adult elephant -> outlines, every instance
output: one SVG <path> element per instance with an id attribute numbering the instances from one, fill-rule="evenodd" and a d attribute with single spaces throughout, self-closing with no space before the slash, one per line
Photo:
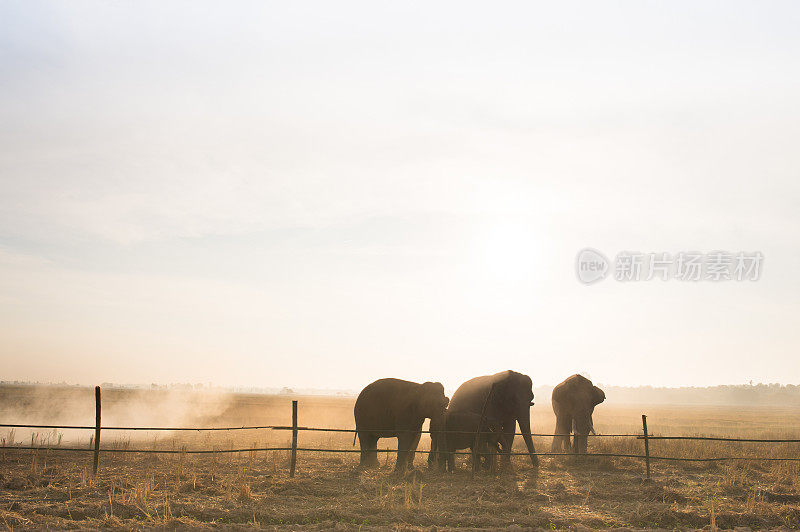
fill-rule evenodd
<path id="1" fill-rule="evenodd" d="M 571 448 L 572 452 L 586 454 L 588 445 L 588 433 L 594 433 L 592 417 L 595 406 L 605 401 L 605 393 L 585 377 L 576 374 L 571 376 L 554 388 L 552 394 L 552 404 L 556 419 L 555 434 L 551 448 L 551 452 L 561 452 L 562 448 L 565 452 L 570 450 L 570 433 L 574 431 L 574 440 Z"/>
<path id="2" fill-rule="evenodd" d="M 407 466 L 413 466 L 414 455 L 420 438 L 422 426 L 425 419 L 442 415 L 448 404 L 448 399 L 444 394 L 443 384 L 436 382 L 418 383 L 392 378 L 384 378 L 371 383 L 362 390 L 357 399 L 354 408 L 354 414 L 357 434 L 361 449 L 360 468 L 378 467 L 377 444 L 379 438 L 395 437 L 399 440 L 395 470 L 404 471 Z"/>
<path id="3" fill-rule="evenodd" d="M 469 412 L 481 414 L 485 406 L 485 415 L 489 418 L 496 418 L 500 423 L 502 434 L 500 440 L 504 462 L 509 463 L 517 423 L 518 423 L 528 450 L 530 460 L 533 466 L 539 465 L 531 435 L 530 408 L 533 404 L 532 380 L 529 376 L 509 370 L 492 375 L 476 377 L 463 383 L 455 392 L 450 403 L 448 412 Z"/>

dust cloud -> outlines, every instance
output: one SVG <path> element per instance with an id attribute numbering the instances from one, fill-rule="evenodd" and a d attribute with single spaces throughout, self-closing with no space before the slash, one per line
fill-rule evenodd
<path id="1" fill-rule="evenodd" d="M 102 427 L 189 427 L 194 428 L 291 425 L 292 400 L 300 400 L 299 425 L 329 428 L 353 428 L 353 397 L 308 397 L 284 394 L 271 395 L 234 393 L 220 390 L 104 388 L 102 392 Z M 94 388 L 47 385 L 1 385 L 0 390 L 0 422 L 7 424 L 68 425 L 93 427 L 95 422 Z M 219 448 L 245 445 L 249 447 L 284 443 L 291 434 L 285 431 L 257 430 L 231 431 L 194 431 L 104 430 L 101 437 L 102 447 L 123 448 L 131 446 L 153 448 L 172 445 L 177 448 Z M 1 428 L 0 434 L 5 445 L 88 446 L 93 436 L 94 430 Z M 325 433 L 304 433 L 304 440 L 330 443 L 338 436 L 340 445 L 353 436 Z"/>

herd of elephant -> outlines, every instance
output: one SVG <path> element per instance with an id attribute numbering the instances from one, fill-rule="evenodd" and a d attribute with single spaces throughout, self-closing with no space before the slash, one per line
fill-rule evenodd
<path id="1" fill-rule="evenodd" d="M 463 383 L 449 400 L 445 395 L 443 385 L 438 382 L 417 383 L 393 378 L 380 379 L 366 386 L 358 396 L 354 409 L 356 431 L 361 447 L 360 468 L 378 467 L 377 446 L 379 438 L 398 438 L 396 470 L 401 472 L 412 466 L 425 418 L 430 419 L 431 447 L 428 462 L 431 467 L 438 461 L 440 469 L 454 470 L 454 451 L 466 449 L 493 454 L 500 452 L 505 462 L 509 461 L 518 422 L 533 467 L 539 465 L 531 434 L 530 409 L 533 403 L 532 379 L 527 375 L 510 370 L 491 375 L 477 377 Z M 552 405 L 557 419 L 551 452 L 587 453 L 588 433 L 594 432 L 592 418 L 594 407 L 605 400 L 605 393 L 582 375 L 572 375 L 552 390 Z"/>

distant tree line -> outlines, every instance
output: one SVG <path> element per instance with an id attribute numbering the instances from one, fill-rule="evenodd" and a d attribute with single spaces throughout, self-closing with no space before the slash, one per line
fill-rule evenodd
<path id="1" fill-rule="evenodd" d="M 641 386 L 637 387 L 613 386 L 597 383 L 606 392 L 606 403 L 625 404 L 727 405 L 800 406 L 800 385 L 771 383 L 724 385 L 705 387 L 663 387 Z M 103 389 L 140 389 L 182 391 L 298 395 L 321 395 L 356 396 L 355 392 L 348 390 L 302 389 L 294 388 L 220 387 L 210 383 L 134 384 L 101 383 Z M 86 386 L 66 383 L 53 383 L 18 381 L 0 381 L 0 386 L 45 386 L 79 388 Z M 540 386 L 534 388 L 536 404 L 549 404 L 553 386 Z"/>

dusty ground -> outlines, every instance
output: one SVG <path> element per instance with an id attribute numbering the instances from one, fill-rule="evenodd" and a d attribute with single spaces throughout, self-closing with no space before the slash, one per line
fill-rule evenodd
<path id="1" fill-rule="evenodd" d="M 91 454 L 6 449 L 0 457 L 0 526 L 11 528 L 50 527 L 54 528 L 184 526 L 223 526 L 301 528 L 356 528 L 389 527 L 415 529 L 441 527 L 506 528 L 510 526 L 553 528 L 587 527 L 731 528 L 738 526 L 765 528 L 800 526 L 800 467 L 799 463 L 764 462 L 704 464 L 654 462 L 652 482 L 643 481 L 643 463 L 635 459 L 594 457 L 578 461 L 563 457 L 544 458 L 537 472 L 523 456 L 513 458 L 513 469 L 497 475 L 480 473 L 473 478 L 462 456 L 456 474 L 427 471 L 424 454 L 416 457 L 417 474 L 399 478 L 392 474 L 393 455 L 380 470 L 360 474 L 356 469 L 358 454 L 300 453 L 296 479 L 288 478 L 288 451 L 265 451 L 210 455 L 158 455 L 104 453 L 99 476 L 91 479 Z M 800 411 L 765 409 L 688 408 L 646 408 L 651 431 L 663 434 L 700 434 L 796 437 Z M 103 438 L 104 445 L 119 448 L 230 448 L 288 444 L 289 433 L 272 431 L 242 431 L 233 433 L 120 433 Z M 203 421 L 219 425 L 288 422 L 291 398 L 276 396 L 232 396 L 220 401 L 211 415 L 189 417 L 193 424 Z M 653 442 L 651 453 L 663 456 L 759 455 L 800 457 L 800 446 L 791 444 L 725 444 L 710 442 Z M 301 425 L 352 427 L 352 398 L 300 398 Z M 596 425 L 600 432 L 636 432 L 643 408 L 603 405 L 597 410 Z M 300 446 L 352 449 L 352 435 L 300 432 Z M 642 442 L 634 439 L 595 439 L 589 445 L 596 452 L 642 452 Z M 36 432 L 0 432 L 8 443 L 57 442 L 59 432 Z M 126 413 L 137 398 L 123 394 L 109 399 L 109 423 L 130 420 L 114 403 L 124 404 Z M 553 415 L 538 403 L 534 410 L 534 427 L 542 433 L 552 431 Z M 23 412 L 29 421 L 51 421 L 56 410 L 40 411 L 32 400 Z M 88 433 L 70 440 L 62 434 L 62 445 L 88 445 Z M 550 438 L 536 438 L 538 450 L 547 450 Z M 385 448 L 394 445 L 394 440 L 381 441 Z M 419 448 L 428 448 L 426 435 Z M 154 410 L 151 417 L 167 416 Z M 203 402 L 194 397 L 195 408 Z"/>

